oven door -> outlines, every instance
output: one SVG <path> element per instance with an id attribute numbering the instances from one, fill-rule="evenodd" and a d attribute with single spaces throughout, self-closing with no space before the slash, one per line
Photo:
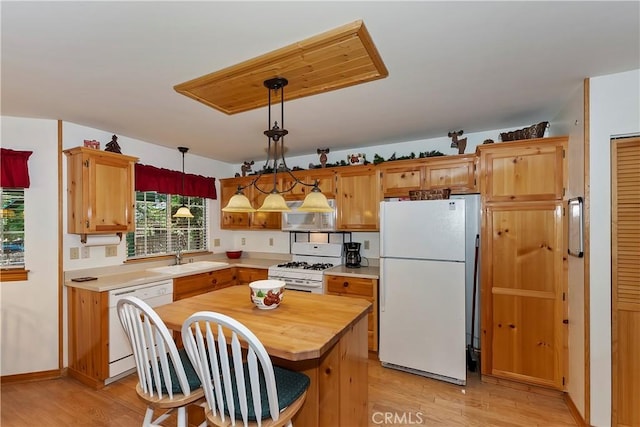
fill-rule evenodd
<path id="1" fill-rule="evenodd" d="M 306 292 L 320 294 L 324 294 L 324 286 L 323 281 L 319 281 L 304 279 L 299 279 L 288 277 L 283 277 L 275 275 L 269 274 L 268 278 L 275 280 L 280 280 L 285 282 L 285 289 L 290 290 Z"/>

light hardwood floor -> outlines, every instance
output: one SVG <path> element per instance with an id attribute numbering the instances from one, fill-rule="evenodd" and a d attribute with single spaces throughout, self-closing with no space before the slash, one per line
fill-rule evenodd
<path id="1" fill-rule="evenodd" d="M 476 373 L 469 373 L 467 385 L 463 387 L 381 367 L 378 361 L 369 360 L 369 426 L 527 426 L 561 426 L 576 425 L 562 398 L 513 389 L 501 385 L 482 383 Z M 0 426 L 5 427 L 23 427 L 40 426 L 44 427 L 97 426 L 121 427 L 140 426 L 145 408 L 143 403 L 137 399 L 134 389 L 138 377 L 134 374 L 97 392 L 70 378 L 15 384 L 2 384 L 1 389 L 1 409 Z"/>

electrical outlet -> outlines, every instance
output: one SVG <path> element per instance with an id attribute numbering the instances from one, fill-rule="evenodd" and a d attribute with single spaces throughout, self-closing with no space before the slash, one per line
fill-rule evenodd
<path id="1" fill-rule="evenodd" d="M 274 240 L 271 236 L 271 238 L 269 238 L 269 246 L 273 246 L 274 244 Z"/>
<path id="2" fill-rule="evenodd" d="M 219 238 L 215 238 L 214 241 L 214 247 L 219 247 L 221 243 L 220 239 Z"/>
<path id="3" fill-rule="evenodd" d="M 79 259 L 79 248 L 77 247 L 74 247 L 70 248 L 70 259 L 74 260 L 75 259 Z"/>
<path id="4" fill-rule="evenodd" d="M 368 240 L 364 240 L 364 248 L 365 250 L 369 250 L 370 248 L 370 241 Z"/>
<path id="5" fill-rule="evenodd" d="M 86 247 L 86 246 L 81 248 L 81 258 L 85 259 L 90 258 L 90 247 Z"/>
<path id="6" fill-rule="evenodd" d="M 246 238 L 242 237 L 241 240 L 241 245 L 245 245 L 246 243 Z"/>
<path id="7" fill-rule="evenodd" d="M 117 245 L 107 245 L 109 246 L 105 246 L 105 257 L 112 257 L 117 256 Z"/>

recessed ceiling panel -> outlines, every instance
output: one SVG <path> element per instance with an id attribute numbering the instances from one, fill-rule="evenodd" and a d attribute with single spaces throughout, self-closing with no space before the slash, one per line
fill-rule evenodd
<path id="1" fill-rule="evenodd" d="M 276 77 L 285 77 L 289 82 L 285 89 L 285 100 L 290 100 L 338 89 L 386 77 L 388 72 L 362 20 L 340 27 L 232 66 L 174 86 L 176 91 L 230 115 L 265 106 L 267 105 L 267 90 L 262 83 L 266 80 Z M 276 97 L 271 102 L 279 102 L 279 91 Z"/>

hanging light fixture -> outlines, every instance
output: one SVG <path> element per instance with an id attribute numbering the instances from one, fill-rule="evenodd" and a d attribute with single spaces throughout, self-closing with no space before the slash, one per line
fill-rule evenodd
<path id="1" fill-rule="evenodd" d="M 185 203 L 184 188 L 185 170 L 184 163 L 185 154 L 190 149 L 186 147 L 178 147 L 178 149 L 182 154 L 182 204 L 173 216 L 175 218 L 193 218 L 193 216 L 189 209 Z"/>
<path id="2" fill-rule="evenodd" d="M 264 85 L 268 90 L 268 129 L 264 131 L 264 135 L 268 137 L 267 159 L 262 169 L 255 178 L 245 186 L 238 186 L 238 190 L 235 195 L 231 197 L 226 207 L 221 210 L 227 212 L 255 212 L 256 210 L 244 194 L 244 190 L 252 186 L 258 191 L 267 195 L 261 207 L 257 209 L 258 212 L 281 212 L 290 211 L 282 194 L 290 191 L 297 185 L 302 185 L 312 187 L 311 191 L 307 195 L 298 210 L 309 212 L 332 212 L 333 208 L 329 205 L 326 197 L 319 188 L 317 179 L 313 184 L 302 182 L 294 175 L 286 164 L 284 156 L 284 137 L 289 133 L 284 127 L 284 88 L 288 83 L 287 79 L 279 77 L 264 81 Z M 280 90 L 280 99 L 281 109 L 279 126 L 277 120 L 271 127 L 271 102 L 272 90 L 275 94 Z M 286 173 L 293 179 L 293 183 L 289 188 L 278 190 L 277 186 L 278 182 L 277 177 L 278 173 Z M 257 185 L 259 179 L 263 174 L 273 172 L 273 184 L 270 189 L 264 190 Z"/>

